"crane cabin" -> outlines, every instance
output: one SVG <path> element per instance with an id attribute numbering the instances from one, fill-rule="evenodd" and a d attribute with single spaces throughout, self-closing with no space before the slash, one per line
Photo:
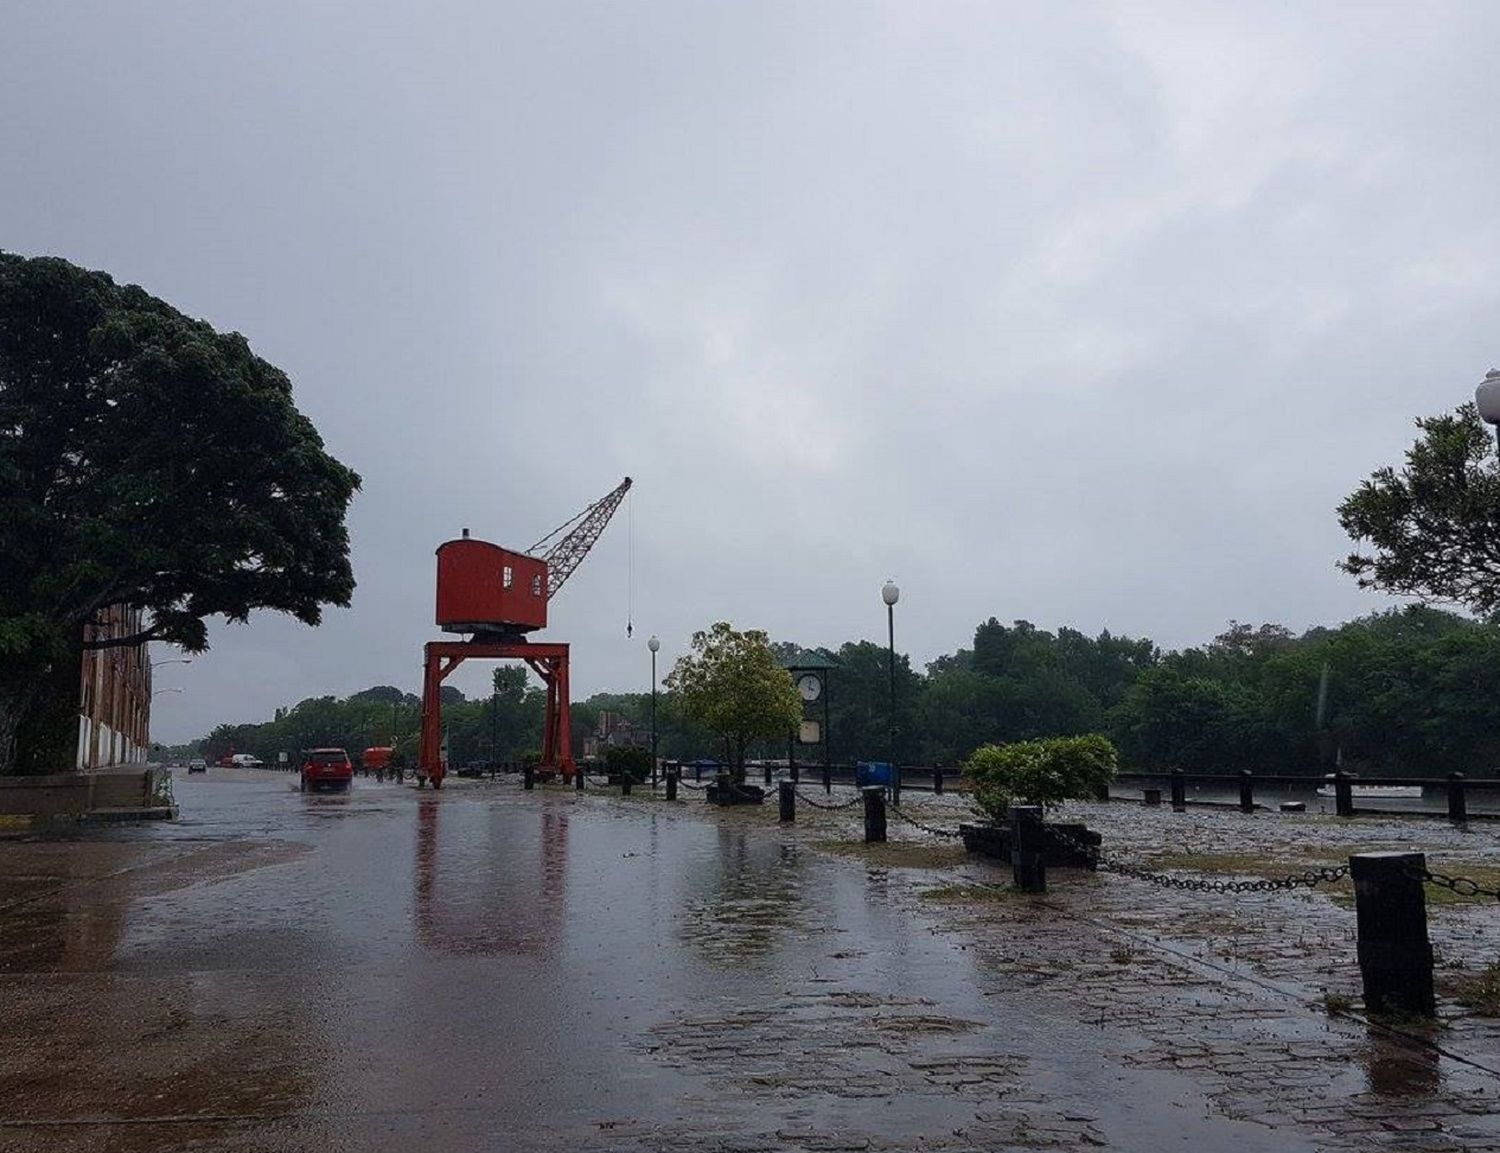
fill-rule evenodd
<path id="1" fill-rule="evenodd" d="M 512 636 L 546 628 L 549 593 L 548 565 L 545 560 L 470 537 L 466 528 L 461 538 L 447 541 L 437 547 L 436 624 L 443 632 L 487 636 Z"/>

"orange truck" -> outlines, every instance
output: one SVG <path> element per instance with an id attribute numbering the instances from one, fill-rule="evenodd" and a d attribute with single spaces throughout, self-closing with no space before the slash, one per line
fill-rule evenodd
<path id="1" fill-rule="evenodd" d="M 385 774 L 391 770 L 391 763 L 395 751 L 393 747 L 372 747 L 364 750 L 361 754 L 361 764 L 366 775 L 374 773 L 378 779 L 383 779 Z"/>

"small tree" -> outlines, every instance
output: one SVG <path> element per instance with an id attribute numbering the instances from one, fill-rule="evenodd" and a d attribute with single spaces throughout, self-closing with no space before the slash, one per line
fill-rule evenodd
<path id="1" fill-rule="evenodd" d="M 974 751 L 964 764 L 964 773 L 974 781 L 976 802 L 994 820 L 1003 820 L 1013 802 L 1037 804 L 1048 810 L 1069 799 L 1091 799 L 1099 796 L 1114 778 L 1118 758 L 1113 744 L 1100 734 L 1019 742 L 1005 745 L 985 745 Z"/>
<path id="2" fill-rule="evenodd" d="M 1494 466 L 1494 439 L 1473 404 L 1464 404 L 1452 414 L 1417 420 L 1422 435 L 1406 454 L 1405 465 L 1399 472 L 1389 466 L 1379 469 L 1337 508 L 1340 523 L 1353 539 L 1373 545 L 1373 552 L 1351 554 L 1338 566 L 1355 577 L 1362 587 L 1461 605 L 1486 616 L 1500 611 L 1500 471 Z"/>
<path id="3" fill-rule="evenodd" d="M 789 672 L 781 666 L 764 632 L 756 630 L 738 631 L 722 621 L 692 636 L 692 654 L 679 659 L 665 682 L 687 716 L 723 738 L 734 779 L 741 784 L 745 778 L 744 763 L 747 744 L 758 738 L 782 738 L 797 727 L 802 717 L 802 705 Z"/>

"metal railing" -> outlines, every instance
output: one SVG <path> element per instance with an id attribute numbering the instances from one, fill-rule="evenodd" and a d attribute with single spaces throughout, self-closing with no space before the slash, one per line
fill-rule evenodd
<path id="1" fill-rule="evenodd" d="M 1363 812 L 1367 814 L 1416 816 L 1445 816 L 1451 821 L 1461 824 L 1469 821 L 1468 796 L 1471 790 L 1500 790 L 1500 778 L 1471 778 L 1462 773 L 1451 773 L 1444 777 L 1423 777 L 1403 776 L 1365 777 L 1339 771 L 1321 776 L 1278 774 L 1260 774 L 1247 770 L 1234 774 L 1212 773 L 1196 774 L 1173 770 L 1166 772 L 1126 772 L 1117 774 L 1113 783 L 1141 782 L 1146 804 L 1160 804 L 1160 789 L 1146 789 L 1146 782 L 1163 782 L 1169 784 L 1172 809 L 1182 812 L 1189 803 L 1225 805 L 1235 802 L 1188 800 L 1188 786 L 1234 786 L 1238 793 L 1238 808 L 1247 813 L 1256 810 L 1255 791 L 1260 787 L 1317 790 L 1332 785 L 1336 814 L 1347 817 Z M 1429 791 L 1446 795 L 1446 811 L 1355 807 L 1355 789 L 1392 788 L 1420 788 L 1424 795 Z M 1485 819 L 1492 819 L 1500 814 L 1474 814 Z"/>

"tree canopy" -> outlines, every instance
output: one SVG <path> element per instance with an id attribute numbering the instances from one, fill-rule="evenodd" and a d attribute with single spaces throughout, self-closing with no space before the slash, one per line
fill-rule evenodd
<path id="1" fill-rule="evenodd" d="M 287 374 L 253 354 L 245 338 L 188 317 L 143 290 L 55 258 L 28 259 L 0 252 L 0 758 L 0 774 L 15 767 L 18 741 L 50 674 L 74 669 L 86 627 L 104 607 L 119 603 L 148 611 L 144 632 L 104 644 L 138 644 L 157 638 L 196 652 L 207 647 L 207 617 L 244 621 L 256 609 L 274 609 L 316 626 L 324 604 L 348 605 L 354 588 L 344 516 L 360 478 L 326 452 L 314 425 L 295 408 Z"/>
<path id="2" fill-rule="evenodd" d="M 1354 552 L 1339 565 L 1364 587 L 1459 605 L 1489 617 L 1500 610 L 1500 468 L 1496 467 L 1494 438 L 1473 404 L 1462 405 L 1455 413 L 1417 420 L 1421 435 L 1407 453 L 1403 468 L 1381 467 L 1338 507 L 1341 525 L 1357 543 L 1372 545 L 1372 551 Z"/>
<path id="3" fill-rule="evenodd" d="M 734 773 L 742 781 L 746 748 L 756 738 L 782 738 L 797 728 L 802 716 L 802 705 L 789 672 L 782 666 L 765 633 L 757 630 L 738 631 L 722 621 L 692 636 L 692 653 L 679 659 L 667 679 L 667 686 L 678 698 L 683 712 L 723 738 Z"/>

